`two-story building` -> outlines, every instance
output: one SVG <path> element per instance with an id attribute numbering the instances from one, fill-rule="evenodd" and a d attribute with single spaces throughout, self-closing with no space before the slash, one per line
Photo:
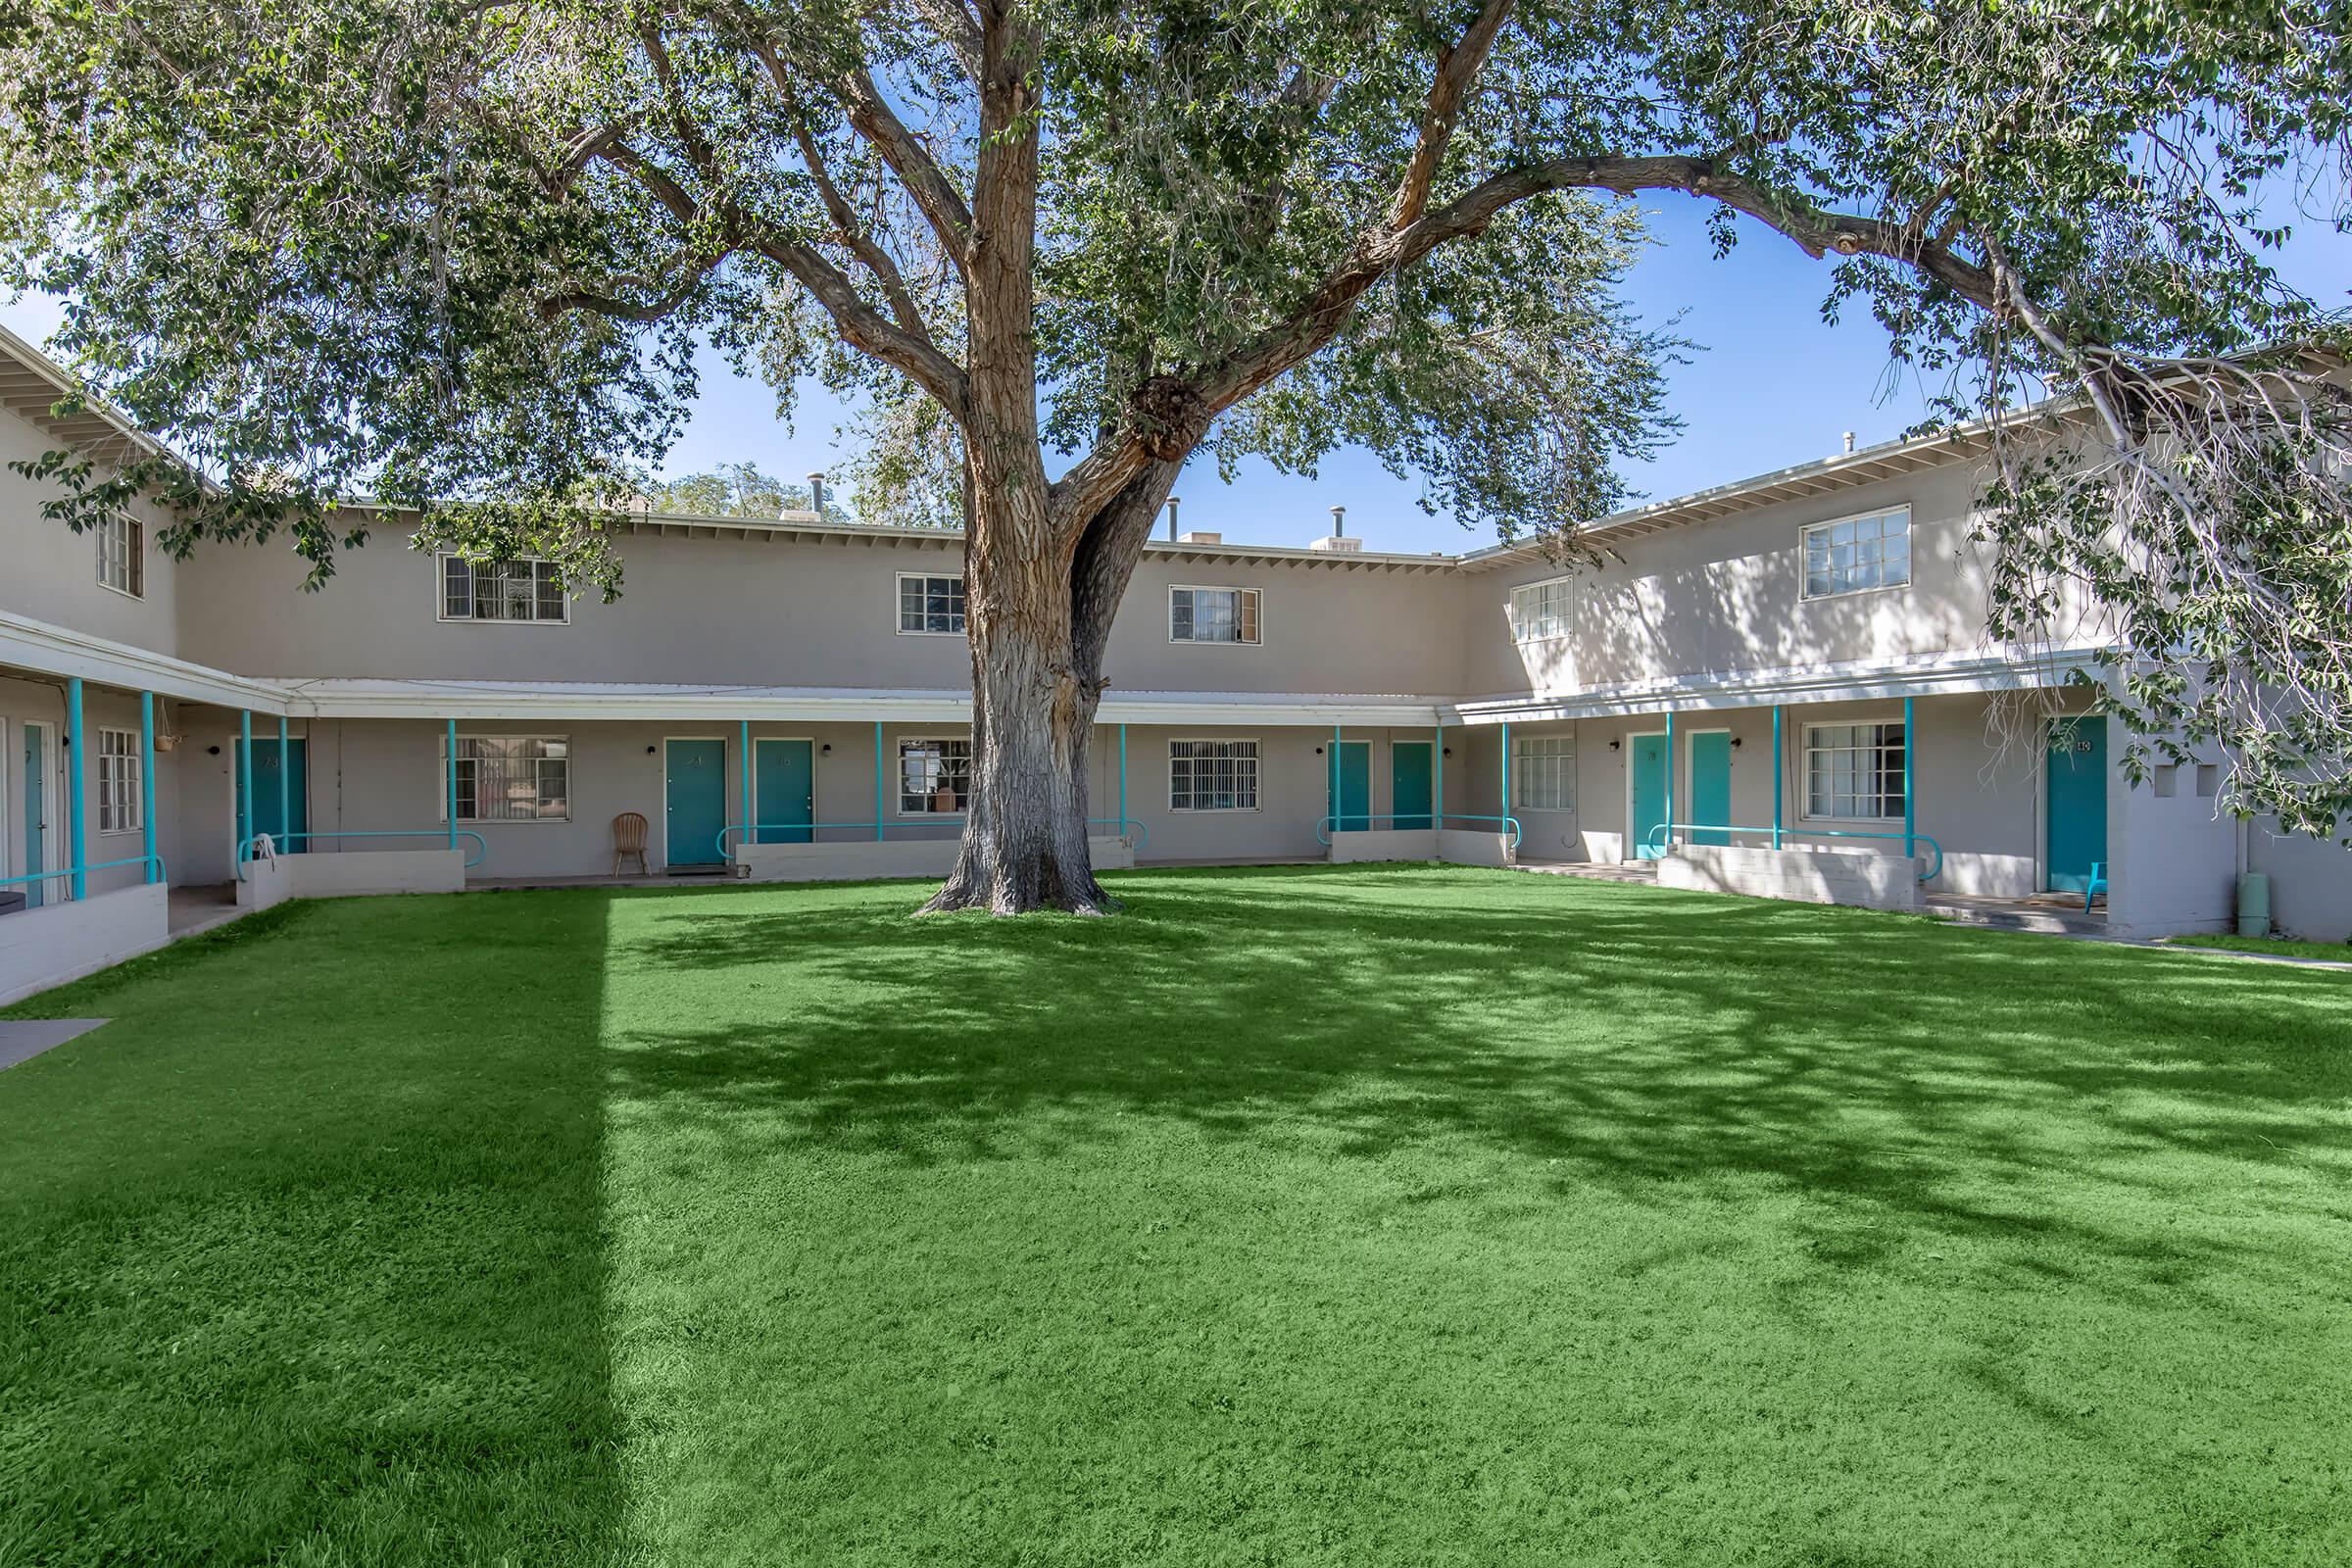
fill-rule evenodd
<path id="1" fill-rule="evenodd" d="M 2352 861 L 2332 846 L 2288 841 L 2218 815 L 2219 762 L 2126 781 L 2105 725 L 2067 682 L 2095 650 L 1987 648 L 1983 562 L 1969 532 L 1982 450 L 1965 435 L 1877 446 L 1598 520 L 1585 535 L 1604 564 L 1564 567 L 1531 545 L 1424 556 L 1367 552 L 1346 538 L 1262 546 L 1198 533 L 1151 545 L 1115 624 L 1091 779 L 1098 856 L 1105 864 L 1383 858 L 1666 867 L 1673 880 L 1893 903 L 2089 894 L 2096 868 L 2111 929 L 2146 934 L 2227 925 L 2242 869 L 2272 873 L 2280 924 L 2326 938 L 2352 931 Z M 41 518 L 38 486 L 0 470 L 0 999 L 162 941 L 166 921 L 294 894 L 436 888 L 615 875 L 638 816 L 647 874 L 831 877 L 943 873 L 959 828 L 970 762 L 959 535 L 821 521 L 633 515 L 620 522 L 627 591 L 615 604 L 568 598 L 537 562 L 493 567 L 408 548 L 405 520 L 389 513 L 318 593 L 284 548 L 207 547 L 178 562 L 155 548 L 156 517 L 131 514 L 85 535 Z M 52 414 L 66 379 L 31 347 L 0 336 L 0 462 L 71 443 L 103 463 L 142 440 L 105 413 Z"/>

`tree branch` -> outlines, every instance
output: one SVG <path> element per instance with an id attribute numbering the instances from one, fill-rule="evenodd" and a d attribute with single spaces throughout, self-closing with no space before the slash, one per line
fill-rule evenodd
<path id="1" fill-rule="evenodd" d="M 1388 226 L 1393 230 L 1403 229 L 1421 217 L 1463 103 L 1511 11 L 1515 0 L 1489 0 L 1456 46 L 1442 49 L 1422 119 L 1418 140 L 1388 212 Z"/>
<path id="2" fill-rule="evenodd" d="M 881 155 L 927 220 L 945 250 L 960 264 L 969 246 L 972 219 L 966 200 L 925 146 L 900 120 L 877 89 L 869 74 L 861 67 L 830 83 L 852 127 Z"/>
<path id="3" fill-rule="evenodd" d="M 651 303 L 632 304 L 603 290 L 577 289 L 544 298 L 537 307 L 542 318 L 550 320 L 572 310 L 582 310 L 616 320 L 649 323 L 663 319 L 687 303 L 700 283 L 733 253 L 724 250 L 711 254 L 698 254 L 681 258 L 677 270 L 682 275 Z M 656 286 L 650 278 L 620 278 L 612 280 L 612 285 Z"/>
<path id="4" fill-rule="evenodd" d="M 966 371 L 933 344 L 927 335 L 912 334 L 864 301 L 849 278 L 813 248 L 784 235 L 753 237 L 751 247 L 784 270 L 808 290 L 832 318 L 847 344 L 901 370 L 935 399 L 961 425 L 970 419 Z"/>
<path id="5" fill-rule="evenodd" d="M 914 0 L 914 9 L 930 24 L 956 58 L 966 75 L 976 81 L 981 74 L 982 38 L 980 26 L 963 0 Z"/>

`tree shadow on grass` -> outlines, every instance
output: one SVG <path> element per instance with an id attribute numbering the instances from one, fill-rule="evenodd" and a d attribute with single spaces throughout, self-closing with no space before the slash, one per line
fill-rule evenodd
<path id="1" fill-rule="evenodd" d="M 2294 1266 L 2276 1250 L 2216 1235 L 2147 1232 L 2147 1208 L 2253 1186 L 2276 1210 L 2312 1221 L 2344 1219 L 2311 1167 L 2352 1168 L 2342 1099 L 2352 1078 L 2352 989 L 2328 977 L 1934 925 L 1872 913 L 1515 876 L 1289 868 L 1277 873 L 1155 874 L 1122 880 L 1130 910 L 1116 921 L 909 919 L 899 896 L 635 910 L 613 957 L 633 981 L 731 992 L 718 1016 L 636 1027 L 618 1042 L 615 1092 L 662 1124 L 713 1138 L 773 1139 L 779 1117 L 800 1138 L 916 1162 L 992 1159 L 1124 1136 L 1131 1116 L 1172 1117 L 1220 1138 L 1311 1138 L 1337 1157 L 1377 1158 L 1418 1143 L 1445 1142 L 1544 1164 L 1562 1200 L 1590 1184 L 1648 1198 L 1761 1182 L 1822 1201 L 1813 1256 L 1825 1270 L 1872 1267 L 1920 1228 L 1993 1240 L 2019 1277 L 2073 1277 L 2128 1297 L 2202 1291 L 2228 1314 L 2227 1277 Z"/>
<path id="2" fill-rule="evenodd" d="M 599 1563 L 618 1554 L 622 1495 L 604 1310 L 599 1025 L 605 901 L 575 894 L 496 899 L 401 899 L 322 903 L 207 949 L 175 950 L 104 981 L 108 1027 L 0 1082 L 0 1560 L 32 1562 L 270 1562 L 293 1564 Z"/>

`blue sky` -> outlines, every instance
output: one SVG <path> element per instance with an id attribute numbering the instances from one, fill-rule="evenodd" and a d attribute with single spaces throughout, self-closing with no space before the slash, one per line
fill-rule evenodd
<path id="1" fill-rule="evenodd" d="M 1714 259 L 1703 230 L 1706 204 L 1686 200 L 1653 207 L 1655 244 L 1635 269 L 1627 293 L 1647 320 L 1660 324 L 1682 312 L 1679 331 L 1701 346 L 1690 364 L 1671 368 L 1669 408 L 1686 422 L 1681 438 L 1626 475 L 1640 491 L 1658 499 L 1834 454 L 1851 430 L 1862 446 L 1892 437 L 1924 417 L 1927 392 L 1914 378 L 1890 377 L 1885 334 L 1863 310 L 1834 327 L 1820 318 L 1830 269 L 1758 225 L 1742 223 L 1742 241 L 1727 259 Z M 1492 542 L 1446 517 L 1423 514 L 1418 483 L 1398 480 L 1361 451 L 1336 455 L 1313 480 L 1286 476 L 1254 462 L 1228 487 L 1205 459 L 1195 463 L 1178 485 L 1185 524 L 1258 543 L 1300 544 L 1327 531 L 1329 506 L 1347 505 L 1348 528 L 1374 549 L 1451 552 Z M 785 479 L 838 465 L 838 408 L 820 386 L 805 386 L 795 429 L 778 424 L 769 389 L 732 375 L 720 358 L 707 356 L 703 393 L 666 468 L 672 476 L 747 460 Z M 2336 309 L 2352 303 L 2352 242 L 2306 219 L 2280 266 L 2288 281 Z M 38 343 L 58 319 L 51 301 L 0 302 L 0 322 Z"/>

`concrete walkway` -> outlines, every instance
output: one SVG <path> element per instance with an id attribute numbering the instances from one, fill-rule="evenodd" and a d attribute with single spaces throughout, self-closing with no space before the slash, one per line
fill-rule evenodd
<path id="1" fill-rule="evenodd" d="M 0 1070 L 4 1070 L 98 1028 L 108 1020 L 100 1018 L 0 1021 Z"/>

